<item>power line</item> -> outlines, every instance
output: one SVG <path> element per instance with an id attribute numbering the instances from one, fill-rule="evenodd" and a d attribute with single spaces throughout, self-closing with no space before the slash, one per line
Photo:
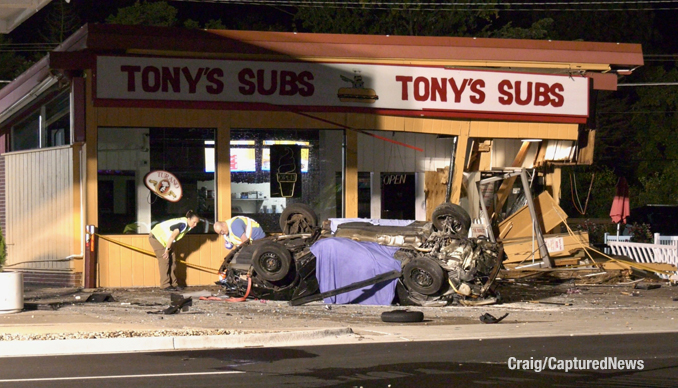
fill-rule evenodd
<path id="1" fill-rule="evenodd" d="M 175 0 L 180 1 L 248 5 L 256 5 L 280 7 L 319 8 L 361 9 L 378 10 L 404 10 L 411 11 L 414 6 L 419 11 L 477 11 L 481 10 L 492 11 L 525 12 L 533 11 L 546 12 L 552 11 L 581 12 L 615 12 L 638 11 L 678 11 L 678 6 L 670 7 L 651 7 L 652 4 L 674 4 L 678 3 L 672 0 L 644 1 L 578 2 L 511 2 L 498 4 L 494 3 L 464 2 L 457 3 L 449 2 L 438 3 L 434 2 L 371 2 L 365 3 L 357 1 L 304 1 L 282 0 Z M 583 8 L 568 8 L 574 6 L 625 5 L 639 5 L 643 7 Z M 520 8 L 511 8 L 516 6 Z"/>
<path id="2" fill-rule="evenodd" d="M 403 1 L 399 2 L 393 1 L 355 1 L 305 0 L 203 0 L 176 0 L 180 1 L 204 2 L 217 3 L 229 3 L 248 4 L 252 5 L 263 4 L 319 6 L 334 5 L 358 5 L 368 7 L 373 6 L 396 5 L 424 6 L 443 5 L 452 6 L 456 5 L 473 6 L 478 6 L 489 5 L 492 3 L 486 2 L 473 1 L 467 2 L 442 2 L 438 1 L 418 2 L 411 2 Z M 623 0 L 611 1 L 569 1 L 547 2 L 501 2 L 501 5 L 505 5 L 509 6 L 516 5 L 537 5 L 541 6 L 550 5 L 598 5 L 621 4 L 642 4 L 646 5 L 655 4 L 677 4 L 678 0 L 657 0 L 643 1 Z"/>
<path id="3" fill-rule="evenodd" d="M 618 87 L 623 87 L 654 86 L 678 86 L 678 82 L 650 82 L 646 83 L 625 83 L 617 84 Z"/>

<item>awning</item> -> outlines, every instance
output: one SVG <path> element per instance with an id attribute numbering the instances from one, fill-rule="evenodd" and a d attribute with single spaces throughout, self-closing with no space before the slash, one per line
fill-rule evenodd
<path id="1" fill-rule="evenodd" d="M 11 0 L 0 2 L 0 33 L 5 34 L 9 33 L 18 26 L 45 6 L 51 2 L 51 0 Z"/>

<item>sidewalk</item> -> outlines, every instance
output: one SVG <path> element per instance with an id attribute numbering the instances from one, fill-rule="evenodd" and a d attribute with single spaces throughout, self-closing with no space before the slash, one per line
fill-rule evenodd
<path id="1" fill-rule="evenodd" d="M 409 307 L 424 314 L 424 322 L 403 324 L 385 323 L 379 318 L 382 312 L 403 308 L 394 306 L 328 305 L 318 303 L 293 307 L 284 302 L 252 300 L 239 303 L 199 300 L 197 295 L 218 293 L 217 286 L 192 287 L 182 292 L 185 296 L 192 295 L 193 304 L 188 311 L 170 315 L 154 314 L 163 310 L 170 305 L 170 293 L 153 289 L 108 289 L 86 290 L 55 288 L 25 289 L 25 304 L 39 309 L 13 314 L 0 315 L 0 357 L 35 355 L 75 354 L 266 346 L 291 346 L 348 343 L 363 343 L 546 336 L 664 332 L 678 332 L 678 292 L 678 288 L 661 282 L 662 288 L 650 290 L 635 290 L 632 285 L 603 286 L 563 284 L 557 286 L 527 283 L 502 283 L 499 289 L 505 303 L 490 306 L 472 307 L 453 306 L 443 307 Z M 508 317 L 498 324 L 482 324 L 478 317 L 486 312 L 497 317 L 509 313 Z M 84 302 L 94 292 L 111 294 L 115 301 L 98 303 Z"/>

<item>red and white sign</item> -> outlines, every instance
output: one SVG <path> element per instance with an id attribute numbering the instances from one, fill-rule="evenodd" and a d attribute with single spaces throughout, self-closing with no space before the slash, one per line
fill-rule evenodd
<path id="1" fill-rule="evenodd" d="M 564 251 L 565 247 L 564 245 L 564 241 L 562 237 L 551 237 L 553 238 L 548 238 L 544 239 L 544 242 L 549 253 L 555 253 Z"/>
<path id="2" fill-rule="evenodd" d="M 98 56 L 97 60 L 96 95 L 98 99 L 108 99 L 258 103 L 288 106 L 345 107 L 425 111 L 423 110 L 588 117 L 588 79 L 580 76 L 500 72 L 409 66 L 321 63 L 244 61 L 170 58 Z"/>
<path id="3" fill-rule="evenodd" d="M 144 183 L 148 189 L 160 197 L 171 202 L 178 202 L 182 197 L 182 189 L 179 180 L 172 174 L 166 171 L 160 170 L 152 171 L 146 174 L 144 178 Z"/>

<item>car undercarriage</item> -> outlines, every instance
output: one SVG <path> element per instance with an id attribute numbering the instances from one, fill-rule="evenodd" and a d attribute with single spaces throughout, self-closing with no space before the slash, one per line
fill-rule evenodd
<path id="1" fill-rule="evenodd" d="M 249 246 L 236 247 L 225 259 L 220 270 L 220 283 L 228 295 L 235 297 L 249 296 L 262 299 L 287 300 L 294 305 L 322 299 L 333 292 L 321 293 L 316 275 L 316 261 L 320 259 L 311 252 L 311 247 L 320 240 L 345 238 L 356 242 L 371 243 L 397 248 L 392 258 L 400 262 L 400 272 L 393 275 L 387 274 L 389 280 L 397 277 L 394 304 L 423 306 L 468 305 L 494 304 L 499 300 L 493 287 L 504 256 L 501 244 L 492 242 L 483 237 L 469 238 L 470 217 L 460 206 L 445 202 L 434 210 L 432 222 L 416 221 L 406 226 L 373 225 L 365 222 L 348 222 L 337 225 L 334 234 L 326 221 L 321 228 L 312 209 L 304 204 L 295 204 L 286 208 L 280 219 L 281 228 L 285 233 L 252 242 Z M 376 276 L 371 279 L 337 290 L 334 294 L 348 291 L 386 281 L 384 276 Z M 231 265 L 234 260 L 241 265 Z"/>

